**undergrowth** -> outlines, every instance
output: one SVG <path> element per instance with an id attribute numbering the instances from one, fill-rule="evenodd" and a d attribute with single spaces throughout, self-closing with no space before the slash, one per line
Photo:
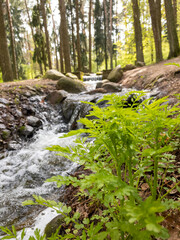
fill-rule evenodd
<path id="1" fill-rule="evenodd" d="M 92 110 L 87 117 L 79 120 L 85 127 L 81 129 L 69 132 L 66 136 L 77 135 L 76 145 L 67 147 L 55 146 L 47 148 L 51 151 L 58 152 L 58 155 L 65 157 L 93 172 L 88 176 L 83 174 L 79 177 L 65 176 L 55 176 L 47 180 L 47 182 L 56 182 L 58 187 L 71 184 L 76 187 L 79 187 L 79 198 L 88 197 L 104 206 L 101 215 L 94 215 L 89 218 L 85 218 L 81 221 L 79 212 L 75 212 L 72 217 L 71 208 L 62 203 L 46 200 L 39 196 L 33 196 L 35 201 L 29 200 L 23 203 L 23 205 L 43 205 L 54 209 L 64 216 L 64 221 L 68 224 L 73 225 L 73 230 L 68 229 L 61 235 L 59 235 L 61 226 L 48 240 L 59 239 L 81 239 L 102 240 L 106 239 L 119 240 L 134 240 L 163 239 L 168 239 L 169 235 L 167 230 L 161 224 L 164 218 L 161 213 L 170 209 L 179 208 L 180 203 L 167 197 L 171 191 L 175 188 L 179 190 L 179 183 L 171 174 L 174 170 L 174 162 L 175 157 L 171 152 L 178 147 L 180 119 L 178 104 L 172 107 L 167 105 L 167 97 L 157 100 L 148 99 L 139 104 L 140 100 L 145 94 L 141 92 L 136 92 L 136 99 L 133 104 L 127 107 L 127 102 L 125 101 L 129 95 L 122 96 L 112 95 L 105 96 L 101 101 L 108 101 L 107 107 L 101 108 L 92 103 L 86 103 L 92 105 Z M 146 183 L 149 193 L 148 197 L 143 196 L 141 187 L 143 183 Z M 172 188 L 168 189 L 165 184 L 166 179 L 172 182 Z M 45 236 L 35 236 L 28 239 L 46 239 Z M 4 231 L 10 236 L 6 228 L 0 228 Z M 16 233 L 14 227 L 12 233 Z M 5 237 L 1 239 L 11 239 Z M 25 239 L 23 235 L 21 239 Z"/>

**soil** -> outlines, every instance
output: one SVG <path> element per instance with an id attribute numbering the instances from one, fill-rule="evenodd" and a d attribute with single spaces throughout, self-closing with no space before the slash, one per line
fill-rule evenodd
<path id="1" fill-rule="evenodd" d="M 180 57 L 178 57 L 173 59 L 164 61 L 157 64 L 146 66 L 125 72 L 123 77 L 120 83 L 125 87 L 132 88 L 136 88 L 137 90 L 148 89 L 159 89 L 161 92 L 161 97 L 165 96 L 169 96 L 169 98 L 174 98 L 174 94 L 180 94 L 180 67 L 172 65 L 164 65 L 170 63 L 176 63 L 180 64 Z M 27 80 L 15 82 L 0 83 L 0 97 L 2 98 L 11 99 L 11 93 L 15 94 L 23 91 L 24 93 L 31 90 L 33 88 L 40 92 L 43 89 L 44 92 L 54 90 L 57 82 L 49 79 L 30 79 L 32 80 Z M 87 217 L 97 212 L 101 210 L 93 207 L 93 205 L 89 204 L 90 200 L 88 199 L 83 199 L 81 203 L 76 196 L 78 190 L 71 187 L 73 186 L 69 186 L 66 191 L 66 195 L 63 197 L 63 201 L 72 206 L 74 212 L 78 209 L 82 212 L 83 216 Z M 166 218 L 162 225 L 168 228 L 170 235 L 169 240 L 180 240 L 180 215 L 178 211 L 174 211 L 166 213 Z M 178 168 L 180 160 L 179 156 L 179 150 L 176 154 L 177 158 L 176 157 L 177 166 Z M 174 195 L 171 196 L 174 198 Z"/>

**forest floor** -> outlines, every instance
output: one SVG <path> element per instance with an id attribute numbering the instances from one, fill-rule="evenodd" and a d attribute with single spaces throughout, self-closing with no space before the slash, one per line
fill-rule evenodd
<path id="1" fill-rule="evenodd" d="M 167 63 L 175 63 L 180 64 L 180 57 L 164 61 L 157 64 L 146 66 L 125 72 L 123 78 L 120 82 L 124 87 L 131 87 L 135 88 L 139 90 L 146 89 L 159 89 L 161 92 L 161 97 L 170 95 L 168 97 L 173 98 L 175 94 L 180 94 L 180 67 L 172 65 L 164 65 Z M 53 90 L 56 88 L 56 81 L 51 80 L 47 79 L 33 79 L 27 80 L 14 82 L 0 83 L 0 97 L 10 98 L 10 90 L 17 91 L 25 91 L 29 88 L 44 89 Z M 78 190 L 70 186 L 66 189 L 66 193 L 63 199 L 67 204 L 72 206 L 73 210 L 81 209 L 83 215 L 87 217 L 87 216 L 97 212 L 98 210 L 93 207 L 96 207 L 90 204 L 90 200 L 85 199 L 80 202 L 76 196 Z M 180 215 L 178 211 L 168 212 L 168 213 L 164 222 L 163 221 L 163 225 L 168 228 L 170 235 L 169 240 L 180 240 Z M 180 149 L 176 153 L 176 164 L 175 168 L 178 168 L 180 165 Z M 177 193 L 172 194 L 172 198 L 177 198 Z M 78 172 L 75 174 L 82 174 L 83 169 Z M 146 191 L 146 189 L 142 189 L 142 191 Z M 179 178 L 179 175 L 174 177 Z"/>

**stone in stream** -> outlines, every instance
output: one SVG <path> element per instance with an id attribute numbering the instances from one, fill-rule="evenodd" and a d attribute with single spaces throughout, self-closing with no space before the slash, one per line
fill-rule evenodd
<path id="1" fill-rule="evenodd" d="M 36 117 L 32 116 L 28 116 L 27 119 L 28 126 L 29 125 L 33 127 L 38 127 L 42 125 L 42 123 L 40 119 Z"/>
<path id="2" fill-rule="evenodd" d="M 106 83 L 109 83 L 110 81 L 106 79 L 103 80 L 99 82 L 97 82 L 96 86 L 96 90 L 98 88 L 102 88 L 102 85 Z"/>
<path id="3" fill-rule="evenodd" d="M 46 225 L 44 233 L 45 233 L 47 238 L 51 237 L 56 231 L 64 222 L 64 218 L 66 218 L 62 215 L 59 215 L 53 219 Z M 63 230 L 63 228 L 61 228 L 59 234 L 59 235 L 63 235 L 62 236 L 66 233 Z"/>
<path id="4" fill-rule="evenodd" d="M 70 93 L 79 93 L 87 90 L 86 89 L 86 88 L 83 82 L 79 80 L 75 80 L 67 77 L 62 77 L 57 83 L 56 88 L 59 90 L 64 90 Z"/>
<path id="5" fill-rule="evenodd" d="M 32 137 L 34 132 L 34 128 L 28 125 L 24 125 L 26 126 L 22 126 L 19 128 L 19 132 L 20 136 L 25 137 Z"/>
<path id="6" fill-rule="evenodd" d="M 50 102 L 52 104 L 57 104 L 61 102 L 67 97 L 68 93 L 66 91 L 62 90 L 57 90 L 55 91 L 54 91 L 48 94 L 45 98 L 45 100 Z"/>
<path id="7" fill-rule="evenodd" d="M 109 93 L 114 92 L 118 92 L 122 91 L 122 88 L 119 84 L 111 82 L 106 82 L 108 83 L 104 83 L 102 86 L 103 90 L 104 89 Z"/>

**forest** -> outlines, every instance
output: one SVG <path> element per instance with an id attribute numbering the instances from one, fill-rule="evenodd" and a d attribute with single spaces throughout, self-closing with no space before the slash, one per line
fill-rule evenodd
<path id="1" fill-rule="evenodd" d="M 74 72 L 78 71 L 87 72 L 96 72 L 105 69 L 112 69 L 119 64 L 123 67 L 127 64 L 133 64 L 138 61 L 143 62 L 147 65 L 169 58 L 178 56 L 180 52 L 178 39 L 180 36 L 180 1 L 178 0 L 116 0 L 61 0 L 57 1 L 43 0 L 0 0 L 0 61 L 1 71 L 0 79 L 4 81 L 10 81 L 18 79 L 32 79 L 40 74 L 43 75 L 46 70 L 54 68 L 63 72 Z"/>

